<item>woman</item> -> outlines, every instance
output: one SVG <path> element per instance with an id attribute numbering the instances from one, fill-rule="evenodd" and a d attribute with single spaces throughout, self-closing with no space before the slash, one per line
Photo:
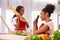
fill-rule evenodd
<path id="1" fill-rule="evenodd" d="M 37 26 L 38 21 L 36 19 L 33 24 L 34 24 L 33 31 L 34 34 L 45 34 L 52 35 L 53 31 L 54 25 L 51 19 L 50 18 L 50 17 L 53 12 L 55 8 L 55 6 L 51 4 L 47 4 L 45 8 L 43 8 L 41 13 L 40 14 L 41 16 L 39 17 L 43 20 L 41 21 L 45 21 L 46 23 L 41 25 L 39 29 L 35 29 L 39 26 Z"/>
<path id="2" fill-rule="evenodd" d="M 24 7 L 22 6 L 17 6 L 16 10 L 19 14 L 21 17 L 14 15 L 13 18 L 13 22 L 16 18 L 16 25 L 14 22 L 15 30 L 17 31 L 21 31 L 26 30 L 26 26 L 28 29 L 29 25 L 27 21 L 26 21 L 24 17 L 22 17 L 24 13 Z M 23 20 L 24 20 L 24 21 L 23 22 Z"/>

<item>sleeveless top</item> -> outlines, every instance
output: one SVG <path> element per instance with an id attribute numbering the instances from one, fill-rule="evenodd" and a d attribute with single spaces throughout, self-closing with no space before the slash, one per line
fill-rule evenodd
<path id="1" fill-rule="evenodd" d="M 44 27 L 44 25 L 49 25 L 47 26 L 50 28 L 42 33 L 38 33 L 41 34 L 45 34 L 52 35 L 54 31 L 54 25 L 52 21 L 50 19 L 50 21 L 45 23 L 45 24 L 43 22 L 39 28 Z M 37 30 L 37 27 L 36 28 Z"/>

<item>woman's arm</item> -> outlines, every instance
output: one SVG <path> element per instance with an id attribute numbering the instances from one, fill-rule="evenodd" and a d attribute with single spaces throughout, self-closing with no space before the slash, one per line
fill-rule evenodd
<path id="1" fill-rule="evenodd" d="M 35 34 L 35 30 L 38 30 L 38 25 L 37 27 L 38 21 L 36 20 L 34 20 L 33 25 L 34 26 L 33 29 L 33 34 Z"/>
<path id="2" fill-rule="evenodd" d="M 35 25 L 33 28 L 33 34 L 37 34 L 34 32 L 39 29 L 36 28 L 39 27 Z"/>
<path id="3" fill-rule="evenodd" d="M 33 24 L 34 24 L 33 30 L 33 34 L 37 34 L 42 33 L 48 30 L 49 29 L 48 25 L 44 25 L 44 26 L 38 29 L 37 23 L 38 25 L 38 20 L 35 20 Z"/>
<path id="4" fill-rule="evenodd" d="M 44 26 L 37 30 L 34 30 L 34 34 L 37 34 L 42 33 L 48 30 L 49 29 L 48 25 L 44 25 Z"/>

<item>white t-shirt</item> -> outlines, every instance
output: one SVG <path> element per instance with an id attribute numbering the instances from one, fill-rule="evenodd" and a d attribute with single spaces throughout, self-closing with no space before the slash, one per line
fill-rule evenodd
<path id="1" fill-rule="evenodd" d="M 14 26 L 15 25 L 16 25 L 17 16 L 16 18 L 15 16 L 12 20 Z"/>
<path id="2" fill-rule="evenodd" d="M 52 21 L 50 21 L 44 24 L 48 25 L 49 29 L 46 33 L 49 33 L 47 34 L 52 35 L 54 31 L 54 25 Z"/>

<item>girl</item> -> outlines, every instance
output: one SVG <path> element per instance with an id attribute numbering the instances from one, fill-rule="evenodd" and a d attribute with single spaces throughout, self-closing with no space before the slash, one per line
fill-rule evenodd
<path id="1" fill-rule="evenodd" d="M 26 18 L 22 17 L 24 13 L 24 7 L 22 6 L 17 6 L 16 10 L 19 14 L 21 17 L 14 15 L 13 18 L 13 22 L 16 18 L 16 25 L 14 22 L 15 30 L 17 31 L 21 31 L 26 30 L 26 26 L 28 29 L 29 25 L 25 19 Z"/>
<path id="2" fill-rule="evenodd" d="M 50 17 L 53 12 L 55 8 L 55 6 L 51 4 L 47 4 L 45 8 L 43 8 L 41 13 L 40 14 L 41 16 L 39 17 L 43 20 L 42 21 L 44 20 L 46 23 L 41 25 L 39 29 L 35 29 L 39 26 L 37 26 L 38 21 L 36 19 L 33 24 L 34 24 L 33 31 L 34 34 L 45 34 L 52 35 L 53 31 L 54 25 L 51 19 L 50 18 Z"/>

